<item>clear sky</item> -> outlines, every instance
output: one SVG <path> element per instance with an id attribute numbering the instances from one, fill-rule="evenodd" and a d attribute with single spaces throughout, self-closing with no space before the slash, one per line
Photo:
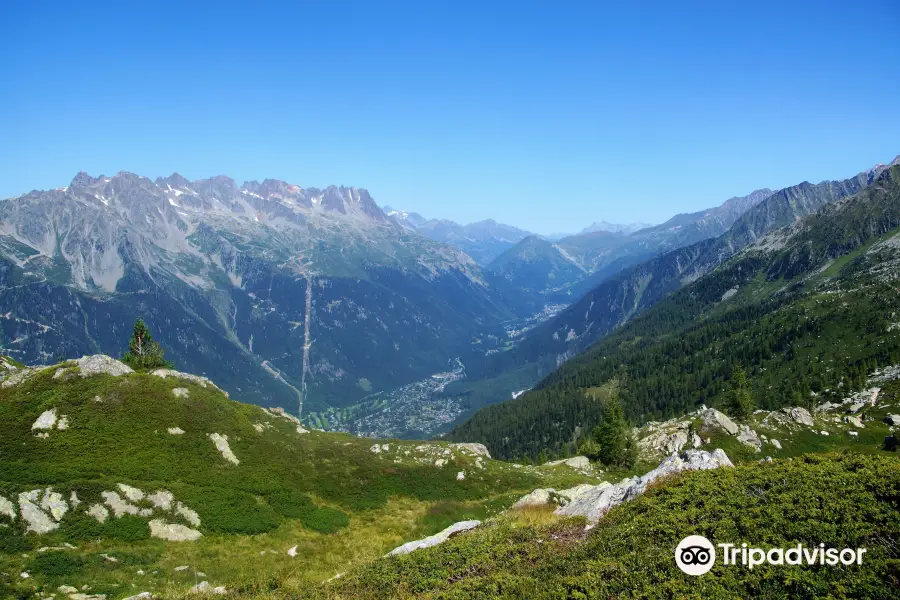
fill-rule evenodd
<path id="1" fill-rule="evenodd" d="M 594 220 L 660 222 L 675 213 L 701 209 L 756 189 L 845 177 L 900 154 L 900 4 L 896 0 L 737 2 L 666 2 L 390 1 L 344 2 L 334 0 L 302 3 L 144 2 L 87 3 L 3 2 L 0 11 L 0 198 L 67 184 L 79 169 L 95 175 L 127 170 L 154 178 L 177 171 L 191 179 L 225 173 L 237 180 L 280 178 L 305 187 L 343 184 L 369 188 L 378 203 L 464 222 L 492 217 L 536 232 L 575 231 Z"/>

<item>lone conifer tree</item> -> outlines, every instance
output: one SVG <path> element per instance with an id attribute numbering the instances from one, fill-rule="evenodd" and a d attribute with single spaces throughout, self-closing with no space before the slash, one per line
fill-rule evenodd
<path id="1" fill-rule="evenodd" d="M 138 318 L 134 325 L 132 337 L 129 342 L 129 350 L 123 357 L 123 362 L 135 368 L 146 368 L 144 369 L 172 366 L 164 358 L 164 350 L 153 338 L 143 320 Z"/>
<path id="2" fill-rule="evenodd" d="M 745 418 L 751 414 L 756 406 L 752 396 L 748 379 L 745 372 L 742 367 L 736 366 L 732 373 L 727 403 L 729 412 L 734 416 L 740 418 Z"/>
<path id="3" fill-rule="evenodd" d="M 617 385 L 612 387 L 610 394 L 603 403 L 602 421 L 591 433 L 588 439 L 583 442 L 579 450 L 590 458 L 599 460 L 609 466 L 630 468 L 635 464 L 637 457 L 637 446 L 629 424 L 624 415 L 624 411 L 618 396 L 618 390 Z"/>

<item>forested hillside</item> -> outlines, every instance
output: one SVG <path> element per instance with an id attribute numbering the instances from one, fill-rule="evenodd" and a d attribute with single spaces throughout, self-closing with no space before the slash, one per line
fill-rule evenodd
<path id="1" fill-rule="evenodd" d="M 634 422 L 681 414 L 702 404 L 720 405 L 732 369 L 739 364 L 748 372 L 755 404 L 766 409 L 791 404 L 807 405 L 845 394 L 863 383 L 865 376 L 877 367 L 900 362 L 900 297 L 895 286 L 900 269 L 897 250 L 900 245 L 900 166 L 894 164 L 861 193 L 826 206 L 816 214 L 763 237 L 721 267 L 665 299 L 544 379 L 534 390 L 515 400 L 483 409 L 451 433 L 450 439 L 485 442 L 493 453 L 502 457 L 536 456 L 543 449 L 564 455 L 573 449 L 581 433 L 597 424 L 601 410 L 584 391 L 616 377 L 622 384 L 622 397 L 628 417 Z M 754 229 L 745 223 L 727 237 L 754 237 Z"/>

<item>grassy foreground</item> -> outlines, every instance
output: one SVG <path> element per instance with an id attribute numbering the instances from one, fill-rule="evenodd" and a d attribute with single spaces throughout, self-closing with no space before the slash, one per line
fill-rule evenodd
<path id="1" fill-rule="evenodd" d="M 20 493 L 51 488 L 70 504 L 55 530 L 40 535 L 28 531 L 21 513 L 14 520 L 0 512 L 0 599 L 47 597 L 64 584 L 114 600 L 147 591 L 164 598 L 177 597 L 204 580 L 240 595 L 274 588 L 304 590 L 354 566 L 375 559 L 401 543 L 435 533 L 456 521 L 496 515 L 521 495 L 541 486 L 565 487 L 594 480 L 566 468 L 521 468 L 477 456 L 445 443 L 385 442 L 365 439 L 320 431 L 299 432 L 295 420 L 231 400 L 213 385 L 178 377 L 161 378 L 147 373 L 82 377 L 78 368 L 66 363 L 38 371 L 18 384 L 0 388 L 0 495 L 17 507 Z M 87 513 L 90 506 L 104 503 L 104 493 L 123 493 L 120 483 L 150 493 L 164 489 L 199 516 L 197 527 L 173 510 L 159 511 L 146 498 L 130 503 L 148 514 L 112 516 L 102 523 Z M 156 518 L 197 529 L 203 535 L 197 541 L 174 542 L 151 537 L 148 522 Z M 32 429 L 41 414 L 54 408 L 65 428 Z M 237 465 L 219 452 L 210 434 L 226 436 Z"/>
<path id="2" fill-rule="evenodd" d="M 768 463 L 750 463 L 730 469 L 689 473 L 611 511 L 595 528 L 585 533 L 583 520 L 571 519 L 536 525 L 532 515 L 510 514 L 472 532 L 455 537 L 441 546 L 375 562 L 305 594 L 310 598 L 454 598 L 774 598 L 895 598 L 900 585 L 900 461 L 894 455 L 872 456 L 845 453 L 805 457 Z M 868 549 L 862 566 L 759 566 L 751 571 L 742 566 L 723 566 L 720 558 L 710 572 L 698 578 L 685 575 L 676 566 L 673 552 L 680 539 L 692 534 L 703 535 L 715 543 L 735 543 L 764 548 L 819 545 Z"/>

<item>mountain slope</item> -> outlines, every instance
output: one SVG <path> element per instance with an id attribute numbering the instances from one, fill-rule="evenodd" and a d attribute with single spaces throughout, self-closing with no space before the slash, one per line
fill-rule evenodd
<path id="1" fill-rule="evenodd" d="M 463 225 L 444 219 L 431 219 L 414 227 L 419 233 L 431 239 L 445 243 L 460 249 L 472 257 L 481 266 L 487 265 L 507 250 L 523 239 L 534 234 L 509 225 L 503 224 L 490 219 Z"/>
<path id="2" fill-rule="evenodd" d="M 367 191 L 354 188 L 305 189 L 280 181 L 247 182 L 241 188 L 225 176 L 191 182 L 177 174 L 154 181 L 129 173 L 93 178 L 81 172 L 67 188 L 32 193 L 0 202 L 0 315 L 0 347 L 25 362 L 45 362 L 99 352 L 119 354 L 119 343 L 136 318 L 142 315 L 173 359 L 191 370 L 214 377 L 227 389 L 259 404 L 297 409 L 301 390 L 311 410 L 350 404 L 374 390 L 393 388 L 447 369 L 449 360 L 469 350 L 470 340 L 515 315 L 509 307 L 520 307 L 513 290 L 496 288 L 467 254 L 398 226 L 381 211 Z"/>
<path id="3" fill-rule="evenodd" d="M 788 225 L 830 203 L 858 192 L 871 184 L 888 167 L 880 166 L 843 181 L 814 184 L 804 183 L 774 193 L 742 215 L 724 235 L 696 243 L 667 253 L 624 270 L 602 283 L 552 319 L 531 331 L 516 347 L 470 369 L 470 380 L 484 380 L 482 385 L 469 381 L 465 393 L 475 393 L 481 402 L 493 402 L 507 398 L 511 390 L 502 382 L 516 372 L 524 374 L 515 380 L 520 389 L 533 385 L 537 380 L 635 316 L 677 290 L 710 272 L 742 249 L 774 229 Z"/>
<path id="4" fill-rule="evenodd" d="M 576 442 L 580 432 L 592 427 L 600 416 L 591 409 L 584 390 L 616 377 L 627 382 L 623 396 L 627 413 L 635 421 L 684 413 L 702 403 L 721 404 L 731 368 L 740 363 L 750 372 L 758 404 L 768 409 L 804 401 L 813 393 L 823 398 L 838 397 L 847 389 L 863 385 L 866 375 L 877 367 L 900 362 L 900 329 L 893 324 L 900 309 L 895 281 L 900 271 L 896 255 L 900 222 L 900 164 L 883 170 L 871 186 L 783 229 L 760 238 L 757 221 L 742 219 L 730 233 L 710 245 L 707 253 L 742 238 L 756 237 L 756 242 L 713 272 L 693 282 L 605 338 L 543 380 L 535 390 L 514 401 L 488 407 L 452 432 L 449 439 L 481 440 L 498 456 L 536 455 L 542 448 L 559 451 Z M 769 217 L 799 197 L 787 191 L 775 195 L 777 203 L 760 216 Z M 847 190 L 848 186 L 827 185 L 828 190 Z M 800 196 L 812 204 L 809 194 Z"/>
<path id="5" fill-rule="evenodd" d="M 148 590 L 169 599 L 204 580 L 233 589 L 249 582 L 292 576 L 308 586 L 362 561 L 374 559 L 404 541 L 431 534 L 460 519 L 485 518 L 543 483 L 568 486 L 593 480 L 568 469 L 524 470 L 493 461 L 479 447 L 397 442 L 379 443 L 342 434 L 304 430 L 293 416 L 230 400 L 213 382 L 193 375 L 166 370 L 136 373 L 106 356 L 94 356 L 35 370 L 5 358 L 0 363 L 0 597 L 32 597 L 42 589 L 45 596 L 63 585 L 117 599 Z"/>

